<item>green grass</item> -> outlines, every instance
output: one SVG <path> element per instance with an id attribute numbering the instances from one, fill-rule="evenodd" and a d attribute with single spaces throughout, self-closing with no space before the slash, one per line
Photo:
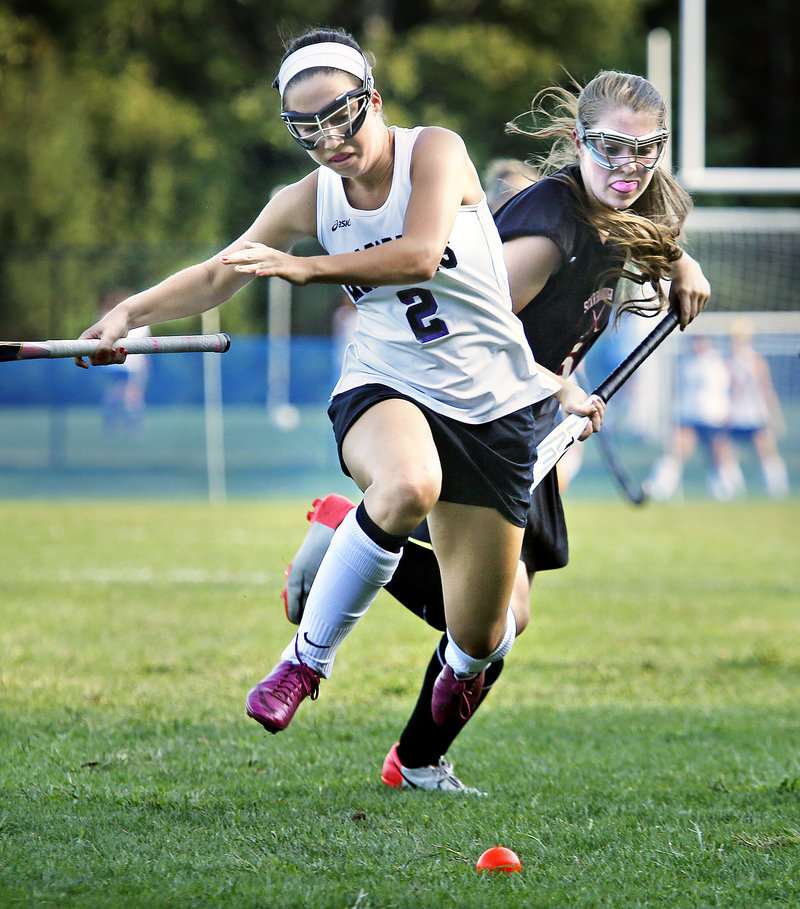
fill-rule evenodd
<path id="1" fill-rule="evenodd" d="M 271 738 L 243 714 L 245 692 L 272 666 L 291 633 L 278 600 L 283 568 L 304 533 L 306 501 L 242 503 L 213 507 L 199 503 L 37 502 L 1 502 L 3 593 L 0 603 L 0 907 L 262 907 L 266 909 L 586 907 L 755 907 L 800 905 L 800 634 L 797 502 L 629 507 L 620 502 L 568 502 L 573 563 L 536 580 L 532 624 L 515 646 L 502 681 L 450 751 L 460 777 L 491 794 L 485 799 L 389 790 L 379 782 L 381 759 L 398 736 L 437 636 L 383 593 L 344 647 L 317 704 L 304 704 L 290 730 Z M 479 854 L 490 845 L 510 845 L 523 859 L 520 875 L 481 875 L 474 868 Z"/>

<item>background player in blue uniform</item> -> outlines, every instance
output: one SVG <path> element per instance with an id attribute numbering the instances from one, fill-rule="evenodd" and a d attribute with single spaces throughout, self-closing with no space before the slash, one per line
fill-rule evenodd
<path id="1" fill-rule="evenodd" d="M 512 198 L 494 215 L 504 246 L 514 304 L 537 362 L 563 376 L 571 374 L 609 322 L 614 289 L 621 274 L 655 287 L 653 300 L 622 303 L 620 310 L 657 312 L 670 302 L 679 309 L 682 329 L 705 307 L 711 290 L 698 264 L 683 251 L 678 240 L 691 200 L 667 171 L 658 166 L 668 136 L 664 103 L 653 84 L 636 75 L 603 71 L 576 94 L 560 88 L 547 89 L 534 99 L 535 123 L 547 122 L 529 132 L 512 125 L 512 130 L 552 139 L 551 152 L 541 166 L 544 177 Z M 432 684 L 442 668 L 444 637 L 431 659 L 416 706 L 400 738 L 384 761 L 382 780 L 390 786 L 465 790 L 443 756 L 467 719 L 457 718 L 443 727 L 432 722 L 430 708 Z M 565 566 L 568 558 L 567 532 L 554 469 L 533 493 L 513 597 L 520 633 L 529 615 L 530 584 L 536 572 Z M 425 541 L 424 525 L 411 536 L 423 545 L 408 545 L 387 590 L 436 629 L 445 629 L 437 562 Z M 349 504 L 341 497 L 326 497 L 311 515 L 312 526 L 289 571 L 286 592 L 287 616 L 297 622 L 321 550 Z M 550 399 L 536 405 L 536 442 L 548 433 L 558 418 L 558 404 Z M 502 661 L 487 668 L 483 698 L 502 670 Z M 661 279 L 672 279 L 668 290 L 661 286 Z"/>

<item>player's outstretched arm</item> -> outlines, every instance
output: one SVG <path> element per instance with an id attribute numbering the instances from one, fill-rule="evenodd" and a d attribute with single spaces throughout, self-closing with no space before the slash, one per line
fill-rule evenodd
<path id="1" fill-rule="evenodd" d="M 286 250 L 303 235 L 313 235 L 315 231 L 315 174 L 300 181 L 284 188 L 270 200 L 247 231 L 227 246 L 221 253 L 174 273 L 159 283 L 122 301 L 101 319 L 82 333 L 81 338 L 100 341 L 96 350 L 90 358 L 93 365 L 124 362 L 125 353 L 112 350 L 112 345 L 134 328 L 196 315 L 223 303 L 253 278 L 235 271 L 221 260 L 250 245 L 265 243 Z M 87 369 L 89 364 L 82 358 L 75 358 L 76 365 Z"/>

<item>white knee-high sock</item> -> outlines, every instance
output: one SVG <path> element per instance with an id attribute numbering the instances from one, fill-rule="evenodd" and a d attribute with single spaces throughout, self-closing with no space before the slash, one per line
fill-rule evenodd
<path id="1" fill-rule="evenodd" d="M 330 675 L 338 647 L 359 619 L 364 615 L 380 589 L 390 580 L 401 557 L 401 552 L 387 551 L 374 542 L 363 530 L 356 519 L 356 508 L 349 512 L 336 531 L 313 582 L 296 636 L 283 652 L 281 659 L 297 662 L 298 658 L 326 678 Z"/>
<path id="2" fill-rule="evenodd" d="M 766 458 L 762 463 L 762 472 L 766 488 L 770 497 L 775 498 L 783 498 L 789 495 L 789 484 L 787 467 L 780 455 L 773 455 Z"/>
<path id="3" fill-rule="evenodd" d="M 497 649 L 486 657 L 478 659 L 471 656 L 461 649 L 454 641 L 448 628 L 447 633 L 448 642 L 445 651 L 445 659 L 457 677 L 473 675 L 481 672 L 489 665 L 502 659 L 508 654 L 514 642 L 516 635 L 516 621 L 510 606 L 507 611 L 506 629 L 503 639 Z"/>

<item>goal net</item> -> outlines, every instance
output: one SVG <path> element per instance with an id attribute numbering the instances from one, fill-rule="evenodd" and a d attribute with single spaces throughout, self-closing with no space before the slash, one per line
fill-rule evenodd
<path id="1" fill-rule="evenodd" d="M 800 209 L 705 208 L 692 211 L 687 224 L 687 249 L 702 264 L 713 290 L 711 312 L 733 312 L 752 311 L 795 313 L 800 309 L 798 297 L 800 293 Z"/>
<path id="2" fill-rule="evenodd" d="M 685 377 L 697 337 L 703 335 L 720 358 L 731 367 L 732 333 L 750 332 L 752 349 L 765 361 L 779 407 L 769 418 L 776 435 L 779 453 L 787 468 L 790 491 L 800 494 L 800 231 L 800 211 L 785 209 L 706 208 L 693 211 L 687 223 L 686 249 L 700 263 L 712 286 L 712 297 L 707 309 L 686 332 L 675 332 L 641 368 L 608 410 L 607 424 L 611 434 L 619 435 L 641 478 L 652 475 L 655 463 L 675 447 L 682 403 L 691 393 Z M 587 366 L 593 385 L 612 361 L 623 356 L 655 325 L 652 320 L 633 317 L 624 320 L 619 334 L 609 332 Z M 696 447 L 685 463 L 674 495 L 709 492 L 714 459 L 703 439 L 696 439 Z M 746 482 L 738 494 L 763 494 L 768 491 L 763 478 L 763 464 L 751 441 L 739 436 L 732 446 Z"/>

